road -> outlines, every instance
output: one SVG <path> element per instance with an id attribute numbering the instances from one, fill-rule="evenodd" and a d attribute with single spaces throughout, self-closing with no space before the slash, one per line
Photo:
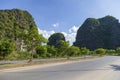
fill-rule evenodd
<path id="1" fill-rule="evenodd" d="M 1 71 L 0 74 L 0 80 L 120 80 L 120 57 L 114 56 L 108 56 L 106 57 L 100 58 L 84 61 L 75 62 L 71 63 L 58 65 L 43 67 L 39 67 L 31 69 L 26 70 L 22 69 L 24 70 L 13 71 L 15 70 L 7 71 Z"/>

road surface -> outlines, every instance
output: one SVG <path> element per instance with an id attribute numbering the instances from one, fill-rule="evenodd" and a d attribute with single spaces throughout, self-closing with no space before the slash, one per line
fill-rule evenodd
<path id="1" fill-rule="evenodd" d="M 8 71 L 10 70 L 6 71 L 0 71 L 0 80 L 120 80 L 120 57 L 114 56 L 109 56 L 101 58 L 85 61 L 76 62 L 65 64 L 57 65 L 45 67 L 39 67 L 31 69 L 26 70 L 22 69 L 24 70 L 13 71 L 15 70 Z"/>

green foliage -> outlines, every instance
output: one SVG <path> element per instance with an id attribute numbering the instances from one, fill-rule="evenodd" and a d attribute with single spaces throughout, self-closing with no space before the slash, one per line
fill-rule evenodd
<path id="1" fill-rule="evenodd" d="M 14 48 L 14 44 L 13 43 L 8 41 L 9 40 L 1 40 L 0 43 L 0 57 L 1 55 L 4 60 L 6 57 L 7 56 L 11 53 L 13 52 Z"/>
<path id="2" fill-rule="evenodd" d="M 119 23 L 117 19 L 111 16 L 107 16 L 103 18 L 98 19 L 92 18 L 88 18 L 79 29 L 77 34 L 75 43 L 73 44 L 76 46 L 70 46 L 68 41 L 66 41 L 64 35 L 61 33 L 55 33 L 49 37 L 48 41 L 40 34 L 39 35 L 38 29 L 31 14 L 29 14 L 29 12 L 22 10 L 17 9 L 14 9 L 10 10 L 0 10 L 0 59 L 5 59 L 5 58 L 10 60 L 23 59 L 29 59 L 38 58 L 63 57 L 68 57 L 84 55 L 97 54 L 101 55 L 105 55 L 105 53 L 110 54 L 108 55 L 120 54 L 120 47 L 119 29 L 120 31 L 119 24 Z M 46 41 L 48 45 L 46 46 L 42 46 L 42 43 L 46 43 Z M 103 49 L 104 48 L 109 49 L 111 50 L 107 50 Z M 117 47 L 119 47 L 115 50 L 112 50 L 116 48 Z M 91 51 L 89 50 L 95 50 L 93 51 L 89 52 Z M 79 47 L 74 47 L 77 46 Z M 99 48 L 100 47 L 101 47 L 103 48 Z M 36 54 L 35 52 L 36 50 Z"/>
<path id="3" fill-rule="evenodd" d="M 7 60 L 17 60 L 19 58 L 19 54 L 14 52 L 12 53 L 7 56 Z M 27 54 L 27 56 L 28 56 L 28 55 Z"/>
<path id="4" fill-rule="evenodd" d="M 116 50 L 117 53 L 120 53 L 120 47 L 117 47 Z"/>
<path id="5" fill-rule="evenodd" d="M 69 42 L 67 41 L 68 42 L 61 40 L 58 45 L 57 50 L 58 55 L 62 56 L 66 55 L 64 53 L 64 51 L 66 51 L 69 46 Z"/>
<path id="6" fill-rule="evenodd" d="M 21 60 L 25 60 L 30 59 L 31 56 L 29 52 L 23 51 L 18 53 L 16 54 L 18 54 L 18 58 L 16 59 Z"/>
<path id="7" fill-rule="evenodd" d="M 89 55 L 90 51 L 90 50 L 85 47 L 84 47 L 79 50 L 81 50 L 81 54 L 84 55 Z"/>
<path id="8" fill-rule="evenodd" d="M 104 55 L 105 55 L 106 51 L 106 50 L 102 48 L 99 48 L 95 50 L 95 53 L 101 56 Z"/>
<path id="9" fill-rule="evenodd" d="M 118 19 L 115 18 L 111 16 L 106 16 L 104 17 L 99 19 L 91 18 L 86 19 L 82 26 L 78 29 L 77 33 L 76 40 L 74 43 L 74 46 L 78 46 L 79 48 L 84 47 L 86 47 L 90 49 L 90 50 L 94 50 L 101 47 L 101 48 L 110 49 L 115 49 L 115 48 L 120 46 L 120 37 L 119 39 L 120 29 L 119 24 L 120 24 L 118 20 Z"/>
<path id="10" fill-rule="evenodd" d="M 32 51 L 35 50 L 36 47 L 41 45 L 41 43 L 45 41 L 42 40 L 44 40 L 42 36 L 38 34 L 38 32 L 37 28 L 33 27 L 29 30 L 29 33 L 27 34 L 25 38 L 25 43 L 26 41 L 28 51 Z"/>
<path id="11" fill-rule="evenodd" d="M 65 54 L 69 57 L 74 56 L 80 56 L 81 54 L 80 49 L 78 47 L 72 46 L 68 48 L 67 49 L 64 53 Z"/>
<path id="12" fill-rule="evenodd" d="M 109 55 L 116 55 L 116 51 L 112 49 L 108 50 L 106 50 L 106 54 Z"/>
<path id="13" fill-rule="evenodd" d="M 46 46 L 38 46 L 36 49 L 36 53 L 41 57 L 45 57 L 46 53 L 47 53 L 47 49 Z"/>
<path id="14" fill-rule="evenodd" d="M 98 20 L 94 18 L 88 18 L 87 20 L 86 18 L 85 24 L 82 25 L 92 27 L 94 26 L 98 26 L 100 24 L 99 20 Z"/>
<path id="15" fill-rule="evenodd" d="M 33 57 L 33 54 L 35 50 L 36 46 L 41 45 L 42 42 L 46 42 L 47 41 L 40 33 L 39 35 L 38 29 L 31 14 L 29 14 L 29 12 L 22 10 L 17 9 L 14 9 L 10 10 L 0 10 L 0 40 L 2 40 L 6 39 L 10 41 L 11 43 L 15 44 L 15 52 L 20 53 L 22 51 L 27 51 L 32 53 L 31 58 Z M 9 52 L 6 52 L 6 55 L 3 56 L 7 56 L 7 53 Z M 3 52 L 0 53 L 1 54 L 3 54 Z M 7 51 L 9 50 L 5 50 Z"/>
<path id="16" fill-rule="evenodd" d="M 119 55 L 120 55 L 120 47 L 117 47 L 116 50 L 116 54 Z"/>
<path id="17" fill-rule="evenodd" d="M 48 44 L 47 49 L 47 53 L 51 55 L 51 57 L 57 57 L 57 49 L 53 46 L 49 46 Z"/>
<path id="18" fill-rule="evenodd" d="M 63 34 L 61 33 L 55 33 L 49 37 L 48 41 L 48 45 L 58 47 L 59 44 L 61 40 L 65 41 L 65 38 Z"/>
<path id="19" fill-rule="evenodd" d="M 14 43 L 15 45 L 16 43 L 16 50 L 17 52 L 21 52 L 22 50 L 21 46 L 22 47 L 24 47 L 24 49 L 28 50 L 33 49 L 36 45 L 36 42 L 38 42 L 37 44 L 41 44 L 41 42 L 45 42 L 45 38 L 43 38 L 43 36 L 38 33 L 38 30 L 33 18 L 31 14 L 29 14 L 29 12 L 22 10 L 17 9 L 14 9 L 10 10 L 0 10 L 0 40 L 3 39 L 7 39 Z"/>
<path id="20" fill-rule="evenodd" d="M 109 15 L 107 16 L 106 16 L 102 18 L 99 19 L 99 20 L 102 25 L 107 25 L 117 21 L 118 23 L 118 20 L 114 17 Z"/>

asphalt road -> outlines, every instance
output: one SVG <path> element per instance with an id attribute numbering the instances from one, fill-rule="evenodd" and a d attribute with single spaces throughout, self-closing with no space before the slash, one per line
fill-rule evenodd
<path id="1" fill-rule="evenodd" d="M 8 70 L 8 72 L 6 71 L 7 72 L 1 71 L 0 74 L 0 80 L 120 80 L 120 57 L 114 56 L 107 56 L 109 57 L 105 57 L 91 60 L 79 62 L 70 63 L 66 64 L 50 66 L 48 67 L 44 67 L 36 68 L 28 70 L 22 70 L 14 71 L 14 70 L 9 72 Z"/>

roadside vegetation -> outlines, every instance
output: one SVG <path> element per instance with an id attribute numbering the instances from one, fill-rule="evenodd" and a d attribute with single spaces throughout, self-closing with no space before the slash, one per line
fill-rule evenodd
<path id="1" fill-rule="evenodd" d="M 81 44 L 78 43 L 74 43 L 73 46 L 72 47 L 69 43 L 69 41 L 67 41 L 62 33 L 55 33 L 50 36 L 48 40 L 43 37 L 38 31 L 37 25 L 36 25 L 32 16 L 29 12 L 22 10 L 17 9 L 13 9 L 11 10 L 0 10 L 0 60 L 29 60 L 29 62 L 32 62 L 33 59 L 52 58 L 67 58 L 69 59 L 70 57 L 93 56 L 97 56 L 112 55 L 116 55 L 114 56 L 120 55 L 120 47 L 117 48 L 113 50 L 114 49 L 108 49 L 100 48 L 93 50 L 86 47 L 84 47 L 83 48 L 84 44 L 80 46 L 76 46 Z M 97 24 L 99 22 L 94 19 L 89 19 L 88 22 L 92 20 L 95 26 Z M 102 40 L 102 41 L 106 41 L 110 39 L 104 39 L 106 40 Z M 89 28 L 94 30 L 96 30 L 93 28 Z M 94 45 L 93 43 L 91 46 Z M 87 32 L 86 32 L 87 34 L 89 33 Z M 78 37 L 80 36 L 78 35 L 77 35 Z M 84 41 L 84 40 L 85 39 L 81 40 Z M 85 30 L 87 30 L 86 28 Z M 89 36 L 88 38 L 90 38 Z M 89 40 L 88 42 L 90 42 Z"/>
<path id="2" fill-rule="evenodd" d="M 50 42 L 48 38 L 48 42 L 49 44 L 46 43 L 46 45 L 35 45 L 30 47 L 35 49 L 34 50 L 33 52 L 29 51 L 22 51 L 18 53 L 15 50 L 15 45 L 7 40 L 1 41 L 0 42 L 0 59 L 3 60 L 31 60 L 31 58 L 38 59 L 53 58 L 67 58 L 69 59 L 71 57 L 92 56 L 97 56 L 112 55 L 116 56 L 120 55 L 120 47 L 116 48 L 115 50 L 109 49 L 99 48 L 92 51 L 89 49 L 85 47 L 80 48 L 75 46 L 70 46 L 69 41 L 66 41 L 64 38 L 63 40 L 64 36 L 62 33 L 56 33 L 52 35 L 51 34 L 53 40 L 51 41 Z M 54 36 L 55 34 L 55 38 Z M 56 37 L 57 35 L 57 39 Z M 53 43 L 55 44 L 52 44 Z"/>

